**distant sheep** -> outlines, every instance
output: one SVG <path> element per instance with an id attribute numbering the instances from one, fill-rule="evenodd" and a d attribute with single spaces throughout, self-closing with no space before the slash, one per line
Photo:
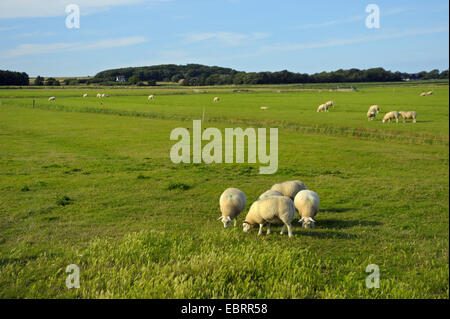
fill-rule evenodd
<path id="1" fill-rule="evenodd" d="M 306 187 L 304 183 L 300 181 L 287 181 L 280 184 L 276 184 L 271 187 L 271 190 L 277 191 L 278 192 L 285 196 L 289 197 L 293 200 L 298 192 L 306 189 Z"/>
<path id="2" fill-rule="evenodd" d="M 259 200 L 264 199 L 269 197 L 278 196 L 283 196 L 280 192 L 273 190 L 269 190 L 265 192 L 259 196 Z"/>
<path id="3" fill-rule="evenodd" d="M 314 191 L 308 190 L 302 190 L 295 196 L 294 203 L 296 209 L 298 210 L 300 218 L 299 221 L 304 228 L 310 228 L 315 226 L 315 222 L 314 217 L 318 213 L 319 209 L 320 202 L 319 197 Z"/>
<path id="4" fill-rule="evenodd" d="M 387 113 L 386 113 L 382 121 L 384 124 L 387 121 L 391 122 L 391 120 L 395 119 L 396 121 L 396 123 L 398 123 L 399 113 L 396 111 L 392 111 Z"/>
<path id="5" fill-rule="evenodd" d="M 213 101 L 215 102 L 219 102 L 220 100 L 220 98 L 219 97 L 215 97 Z"/>
<path id="6" fill-rule="evenodd" d="M 95 96 L 98 98 L 102 98 L 102 94 L 99 93 Z"/>
<path id="7" fill-rule="evenodd" d="M 416 124 L 417 113 L 414 111 L 410 111 L 404 112 L 406 111 L 400 111 L 399 114 L 402 118 L 404 124 L 406 121 L 406 119 L 412 119 L 414 124 L 415 122 Z"/>
<path id="8" fill-rule="evenodd" d="M 427 95 L 433 95 L 433 90 L 426 92 Z"/>
<path id="9" fill-rule="evenodd" d="M 372 110 L 369 110 L 367 113 L 367 115 L 368 121 L 373 120 L 375 120 L 376 116 L 376 112 Z"/>
<path id="10" fill-rule="evenodd" d="M 425 92 L 423 92 L 419 95 L 422 96 L 427 96 L 427 93 Z"/>
<path id="11" fill-rule="evenodd" d="M 261 106 L 260 109 L 263 110 L 267 110 L 271 108 L 268 106 Z"/>
<path id="12" fill-rule="evenodd" d="M 317 108 L 317 112 L 328 112 L 329 106 L 325 104 L 322 104 Z"/>
<path id="13" fill-rule="evenodd" d="M 101 96 L 102 98 L 109 97 L 109 95 L 107 94 L 102 94 Z"/>
<path id="14" fill-rule="evenodd" d="M 378 114 L 380 112 L 380 108 L 379 105 L 372 105 L 371 107 L 370 105 L 369 111 L 374 111 Z"/>
<path id="15" fill-rule="evenodd" d="M 254 226 L 258 224 L 259 226 L 259 230 L 258 235 L 261 235 L 263 227 L 267 224 L 267 234 L 270 234 L 270 225 L 273 223 L 283 223 L 283 227 L 280 234 L 282 235 L 287 227 L 289 236 L 292 237 L 292 228 L 291 223 L 295 216 L 295 209 L 293 201 L 288 196 L 273 196 L 254 202 L 251 206 L 243 224 L 243 231 L 247 232 Z"/>
<path id="16" fill-rule="evenodd" d="M 88 96 L 88 94 L 86 92 L 84 95 L 83 93 L 83 98 L 89 97 Z"/>
<path id="17" fill-rule="evenodd" d="M 56 97 L 52 96 L 53 97 L 49 97 L 48 101 L 56 101 Z"/>
<path id="18" fill-rule="evenodd" d="M 222 215 L 217 219 L 222 221 L 225 229 L 230 225 L 233 218 L 235 221 L 234 225 L 236 226 L 236 221 L 239 214 L 244 210 L 246 203 L 246 197 L 245 193 L 240 190 L 236 188 L 227 188 L 221 195 L 219 201 L 220 208 Z"/>
<path id="19" fill-rule="evenodd" d="M 148 100 L 153 100 L 154 99 L 154 95 L 149 95 L 148 98 Z"/>

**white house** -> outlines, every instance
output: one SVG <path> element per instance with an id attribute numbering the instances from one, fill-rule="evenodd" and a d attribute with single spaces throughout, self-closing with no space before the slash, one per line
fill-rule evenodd
<path id="1" fill-rule="evenodd" d="M 120 82 L 121 83 L 126 82 L 126 80 L 125 76 L 121 75 L 120 76 L 116 76 L 116 82 Z"/>

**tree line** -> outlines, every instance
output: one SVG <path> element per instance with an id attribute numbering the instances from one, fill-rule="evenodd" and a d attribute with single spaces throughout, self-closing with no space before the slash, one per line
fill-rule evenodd
<path id="1" fill-rule="evenodd" d="M 191 86 L 233 84 L 237 85 L 244 84 L 280 84 L 303 83 L 332 83 L 355 82 L 388 82 L 410 80 L 448 79 L 448 70 L 440 72 L 436 69 L 429 72 L 425 71 L 416 73 L 394 72 L 386 70 L 382 68 L 374 68 L 363 70 L 354 68 L 346 70 L 341 69 L 336 71 L 315 73 L 316 74 L 296 73 L 285 70 L 277 72 L 243 72 L 228 68 L 195 64 L 179 65 L 170 64 L 168 65 L 162 65 L 143 67 L 135 67 L 107 70 L 96 74 L 94 78 L 87 81 L 91 83 L 96 83 L 117 84 L 116 77 L 123 76 L 127 79 L 125 84 L 145 85 L 144 81 L 151 85 L 157 81 L 170 82 L 179 82 L 183 85 Z"/>
<path id="2" fill-rule="evenodd" d="M 29 85 L 29 77 L 27 73 L 23 72 L 17 72 L 5 70 L 0 70 L 0 85 Z"/>

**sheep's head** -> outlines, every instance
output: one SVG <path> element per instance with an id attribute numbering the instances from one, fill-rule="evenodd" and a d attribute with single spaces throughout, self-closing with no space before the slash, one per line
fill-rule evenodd
<path id="1" fill-rule="evenodd" d="M 221 216 L 217 219 L 220 220 L 221 220 L 223 224 L 224 228 L 226 228 L 230 226 L 231 222 L 231 218 L 229 216 L 225 217 L 226 216 Z"/>
<path id="2" fill-rule="evenodd" d="M 244 232 L 248 232 L 251 228 L 251 226 L 248 222 L 244 221 L 243 226 L 243 230 Z"/>
<path id="3" fill-rule="evenodd" d="M 313 218 L 309 217 L 302 217 L 299 221 L 302 225 L 303 228 L 311 228 L 315 227 L 315 220 Z"/>

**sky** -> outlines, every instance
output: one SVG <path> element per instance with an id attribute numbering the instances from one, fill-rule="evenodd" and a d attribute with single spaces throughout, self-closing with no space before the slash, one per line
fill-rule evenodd
<path id="1" fill-rule="evenodd" d="M 227 67 L 249 72 L 289 70 L 293 72 L 312 73 L 342 69 L 382 67 L 390 71 L 413 72 L 449 69 L 449 2 L 445 0 L 396 0 L 376 1 L 349 0 L 343 1 L 307 0 L 68 0 L 0 0 L 0 69 L 26 72 L 31 76 L 92 76 L 105 69 L 163 64 L 180 64 L 195 63 Z M 65 23 L 71 13 L 65 13 L 68 4 L 76 4 L 80 11 L 79 28 L 68 28 Z M 379 9 L 379 28 L 368 28 L 366 24 L 367 17 L 374 12 L 365 12 L 368 4 L 375 4 Z"/>

